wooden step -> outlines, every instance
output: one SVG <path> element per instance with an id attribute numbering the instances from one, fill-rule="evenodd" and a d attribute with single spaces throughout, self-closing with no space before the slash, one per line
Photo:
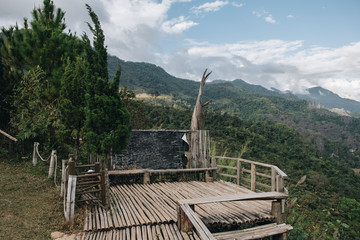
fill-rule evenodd
<path id="1" fill-rule="evenodd" d="M 258 239 L 270 236 L 272 236 L 285 233 L 293 229 L 294 228 L 290 225 L 286 224 L 280 224 L 272 223 L 274 224 L 269 224 L 257 227 L 245 229 L 243 230 L 233 231 L 218 233 L 214 233 L 213 236 L 218 240 L 237 240 L 254 239 Z"/>

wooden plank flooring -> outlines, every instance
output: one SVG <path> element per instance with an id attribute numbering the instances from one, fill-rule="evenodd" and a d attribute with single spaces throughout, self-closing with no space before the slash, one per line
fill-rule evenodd
<path id="1" fill-rule="evenodd" d="M 101 207 L 95 206 L 89 212 L 85 220 L 83 239 L 145 239 L 198 239 L 197 234 L 191 235 L 179 232 L 176 224 L 177 218 L 176 205 L 176 201 L 181 199 L 198 198 L 233 194 L 254 193 L 249 190 L 240 186 L 226 182 L 215 182 L 209 183 L 193 181 L 194 182 L 171 182 L 147 184 L 118 185 L 110 187 L 110 207 L 109 211 L 105 211 Z M 200 204 L 195 207 L 195 211 L 203 222 L 209 227 L 235 225 L 258 222 L 269 221 L 273 219 L 271 212 L 271 201 L 260 201 L 228 202 L 218 203 Z"/>

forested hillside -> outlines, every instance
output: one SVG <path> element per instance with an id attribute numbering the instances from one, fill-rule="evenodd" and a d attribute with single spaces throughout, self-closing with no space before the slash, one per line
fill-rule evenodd
<path id="1" fill-rule="evenodd" d="M 217 112 L 226 113 L 232 116 L 237 116 L 244 120 L 250 120 L 254 121 L 263 120 L 268 120 L 282 123 L 297 131 L 303 139 L 309 144 L 316 147 L 321 153 L 334 158 L 342 158 L 343 163 L 352 168 L 360 168 L 360 119 L 353 117 L 340 115 L 332 112 L 324 108 L 319 108 L 310 102 L 299 98 L 291 93 L 284 94 L 280 92 L 268 90 L 261 86 L 251 85 L 240 79 L 229 82 L 217 80 L 206 84 L 203 91 L 203 102 L 210 101 L 214 103 L 206 108 L 211 112 Z M 146 93 L 150 96 L 146 101 L 150 103 L 164 104 L 170 106 L 180 109 L 192 109 L 196 99 L 199 82 L 175 78 L 164 71 L 163 69 L 152 64 L 144 63 L 135 63 L 122 61 L 122 77 L 120 83 L 121 86 L 126 86 L 131 89 L 136 93 Z M 109 57 L 109 66 L 110 76 L 112 67 L 117 58 L 115 57 Z"/>
<path id="2" fill-rule="evenodd" d="M 360 234 L 358 226 L 360 219 L 360 177 L 354 174 L 342 158 L 327 155 L 317 150 L 315 145 L 306 141 L 298 132 L 284 124 L 271 121 L 264 121 L 244 120 L 226 113 L 206 111 L 205 126 L 210 130 L 211 140 L 211 154 L 233 157 L 239 157 L 277 165 L 289 175 L 289 180 L 286 184 L 290 193 L 286 221 L 295 227 L 288 239 L 356 239 Z M 132 121 L 134 126 L 140 125 L 144 128 L 167 129 L 189 129 L 192 110 L 178 109 L 168 106 L 153 106 L 132 98 L 135 109 L 128 105 L 130 111 L 137 119 Z M 305 182 L 299 185 L 296 184 L 303 176 L 307 176 Z"/>
<path id="3" fill-rule="evenodd" d="M 288 239 L 356 239 L 360 234 L 358 226 L 360 219 L 360 177 L 354 174 L 351 168 L 358 168 L 360 164 L 360 157 L 358 149 L 360 137 L 360 119 L 351 117 L 339 115 L 322 108 L 317 108 L 310 103 L 291 94 L 284 94 L 267 90 L 260 86 L 250 85 L 240 79 L 233 82 L 218 81 L 205 85 L 203 96 L 203 101 L 213 101 L 213 105 L 207 107 L 205 128 L 211 131 L 211 150 L 213 155 L 220 155 L 245 158 L 277 165 L 289 175 L 287 186 L 290 192 L 289 207 L 287 211 L 287 222 L 295 227 Z M 136 75 L 136 80 L 132 82 L 121 79 L 121 84 L 136 88 L 138 93 L 148 93 L 149 97 L 142 100 L 136 99 L 134 94 L 126 88 L 122 90 L 122 96 L 129 96 L 125 102 L 131 114 L 133 128 L 183 129 L 190 129 L 192 106 L 195 102 L 196 92 L 191 95 L 186 93 L 198 90 L 198 83 L 184 81 L 182 85 L 176 87 L 170 82 L 178 80 L 172 77 L 168 79 L 162 70 L 156 67 L 163 74 L 164 78 L 158 78 L 152 73 L 148 74 L 153 78 L 146 81 L 159 82 L 157 86 L 165 86 L 153 89 L 151 83 L 145 91 L 134 86 L 135 82 L 141 82 L 141 75 Z M 184 83 L 197 89 L 191 91 L 185 89 Z M 306 175 L 306 181 L 298 186 L 297 182 Z M 147 70 L 151 70 L 156 66 L 146 63 Z M 156 89 L 161 95 L 151 94 Z"/>

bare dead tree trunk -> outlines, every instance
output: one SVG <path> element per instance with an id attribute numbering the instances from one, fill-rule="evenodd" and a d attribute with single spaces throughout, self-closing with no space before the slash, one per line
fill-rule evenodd
<path id="1" fill-rule="evenodd" d="M 204 125 L 205 121 L 204 118 L 204 114 L 202 110 L 203 107 L 208 105 L 211 103 L 209 102 L 202 104 L 201 100 L 202 96 L 202 89 L 207 79 L 211 73 L 211 72 L 207 73 L 207 69 L 206 69 L 203 74 L 200 84 L 199 91 L 196 103 L 194 109 L 191 122 L 191 132 L 192 130 L 191 139 L 191 161 L 189 165 L 192 169 L 193 168 L 203 167 L 205 163 L 205 159 L 202 156 L 200 152 L 200 146 L 199 148 L 200 139 L 199 130 L 204 130 Z"/>

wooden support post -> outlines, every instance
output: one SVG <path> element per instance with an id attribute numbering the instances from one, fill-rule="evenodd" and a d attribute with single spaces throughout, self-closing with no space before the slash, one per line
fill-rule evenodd
<path id="1" fill-rule="evenodd" d="M 276 191 L 276 171 L 273 166 L 271 169 L 271 191 L 274 191 L 272 192 Z"/>
<path id="2" fill-rule="evenodd" d="M 272 208 L 271 210 L 272 214 L 275 218 L 277 224 L 281 224 L 284 223 L 284 215 L 282 209 L 282 200 L 272 201 Z M 287 238 L 287 233 L 283 233 L 281 234 L 275 235 L 273 236 L 273 240 L 286 240 Z"/>
<path id="3" fill-rule="evenodd" d="M 101 199 L 103 206 L 107 206 L 106 195 L 106 188 L 105 175 L 105 171 L 102 171 L 101 174 Z"/>
<path id="4" fill-rule="evenodd" d="M 279 190 L 277 191 L 282 192 L 284 192 L 284 180 L 279 174 L 279 178 L 278 182 L 279 186 Z"/>
<path id="5" fill-rule="evenodd" d="M 51 154 L 50 163 L 48 175 L 48 178 L 51 178 L 53 176 L 56 163 L 55 161 L 57 160 L 56 155 L 56 150 L 52 150 Z"/>
<path id="6" fill-rule="evenodd" d="M 284 179 L 279 175 L 277 175 L 276 178 L 276 186 L 277 190 L 275 191 L 280 192 L 284 192 Z"/>
<path id="7" fill-rule="evenodd" d="M 177 206 L 177 213 L 178 219 L 177 217 L 178 223 L 178 227 L 180 231 L 185 232 L 192 232 L 193 230 L 193 225 L 188 217 L 185 213 L 181 208 L 179 204 Z M 194 211 L 194 205 L 189 205 L 192 210 Z"/>
<path id="8" fill-rule="evenodd" d="M 278 201 L 273 201 L 272 204 L 271 212 L 273 216 L 274 216 L 277 224 L 281 224 L 284 223 L 284 216 L 282 212 L 282 207 L 281 200 L 276 200 Z"/>
<path id="9" fill-rule="evenodd" d="M 67 223 L 72 224 L 73 224 L 74 216 L 75 203 L 76 187 L 77 176 L 75 175 L 69 175 L 68 185 L 67 192 L 67 198 L 66 205 L 65 218 Z"/>
<path id="10" fill-rule="evenodd" d="M 149 172 L 145 172 L 143 175 L 143 184 L 149 184 L 150 182 L 150 173 Z"/>
<path id="11" fill-rule="evenodd" d="M 216 159 L 217 158 L 213 157 L 211 159 L 211 166 L 212 168 L 216 168 L 217 166 Z M 213 181 L 216 181 L 217 179 L 217 174 L 215 169 L 213 172 L 212 170 L 212 175 Z"/>
<path id="12" fill-rule="evenodd" d="M 237 160 L 237 185 L 240 185 L 241 181 L 241 164 L 240 160 Z"/>
<path id="13" fill-rule="evenodd" d="M 255 191 L 256 189 L 256 165 L 253 163 L 251 163 L 251 191 Z"/>
<path id="14" fill-rule="evenodd" d="M 100 163 L 99 162 L 95 162 L 94 166 L 95 164 L 95 173 L 100 173 Z"/>
<path id="15" fill-rule="evenodd" d="M 207 182 L 213 182 L 214 178 L 213 180 L 213 177 L 210 177 L 214 174 L 213 173 L 209 174 L 211 173 L 207 170 L 206 172 L 205 170 L 205 174 L 204 181 Z"/>
<path id="16" fill-rule="evenodd" d="M 33 166 L 36 166 L 37 164 L 37 157 L 38 159 L 37 153 L 37 149 L 39 144 L 38 142 L 34 142 L 33 158 L 33 160 L 32 158 Z"/>
<path id="17" fill-rule="evenodd" d="M 62 160 L 62 170 L 61 185 L 61 189 L 60 196 L 63 197 L 65 193 L 66 182 L 67 176 L 67 172 L 66 168 L 67 160 Z"/>
<path id="18" fill-rule="evenodd" d="M 69 162 L 68 160 L 68 174 L 71 175 L 77 175 L 76 170 L 76 164 L 75 162 L 70 160 Z"/>

